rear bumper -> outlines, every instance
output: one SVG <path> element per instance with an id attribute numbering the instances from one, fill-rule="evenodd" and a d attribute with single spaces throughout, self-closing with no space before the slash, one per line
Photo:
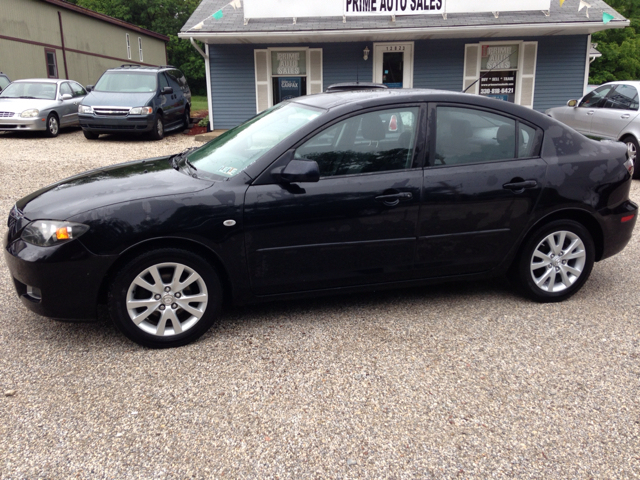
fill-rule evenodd
<path id="1" fill-rule="evenodd" d="M 626 201 L 614 209 L 601 212 L 602 225 L 604 232 L 604 238 L 603 253 L 600 260 L 611 257 L 624 249 L 631 239 L 637 219 L 638 211 L 638 205 L 631 201 Z"/>
<path id="2" fill-rule="evenodd" d="M 79 122 L 83 130 L 95 133 L 143 133 L 153 130 L 155 117 L 153 115 L 143 116 L 109 117 L 102 117 L 91 115 L 79 115 Z"/>
<path id="3" fill-rule="evenodd" d="M 20 118 L 17 113 L 13 117 L 5 118 L 0 118 L 0 131 L 44 131 L 46 128 L 46 116 L 43 121 L 42 117 L 34 118 Z"/>

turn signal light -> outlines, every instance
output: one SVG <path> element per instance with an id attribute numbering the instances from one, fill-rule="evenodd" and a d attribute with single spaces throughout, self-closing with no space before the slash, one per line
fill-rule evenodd
<path id="1" fill-rule="evenodd" d="M 71 228 L 69 227 L 63 227 L 56 230 L 56 238 L 59 240 L 67 240 L 71 238 L 71 231 L 70 233 Z"/>
<path id="2" fill-rule="evenodd" d="M 625 223 L 631 221 L 634 217 L 636 215 L 631 215 L 623 217 L 622 216 L 621 223 Z"/>

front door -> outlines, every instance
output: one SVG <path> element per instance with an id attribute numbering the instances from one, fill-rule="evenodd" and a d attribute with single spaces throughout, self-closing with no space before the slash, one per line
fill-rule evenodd
<path id="1" fill-rule="evenodd" d="M 386 85 L 390 88 L 413 88 L 413 42 L 406 42 L 402 43 L 378 43 L 374 44 L 373 79 L 374 83 L 381 83 Z"/>
<path id="2" fill-rule="evenodd" d="M 264 295 L 395 281 L 410 278 L 414 259 L 422 177 L 422 170 L 416 161 L 417 128 L 421 107 L 407 106 L 354 115 L 332 125 L 298 147 L 294 158 L 313 160 L 319 164 L 321 177 L 318 183 L 285 184 L 273 182 L 263 185 L 253 185 L 248 189 L 245 200 L 245 223 L 247 256 L 253 291 L 258 295 Z"/>

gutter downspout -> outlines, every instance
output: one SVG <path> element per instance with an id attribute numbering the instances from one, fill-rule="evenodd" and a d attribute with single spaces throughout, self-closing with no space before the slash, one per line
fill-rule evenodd
<path id="1" fill-rule="evenodd" d="M 59 22 L 60 28 L 61 46 L 62 46 L 63 61 L 65 69 L 65 79 L 69 79 L 69 77 L 67 65 L 66 52 L 64 40 L 63 27 L 61 15 L 61 11 L 58 11 Z"/>
<path id="2" fill-rule="evenodd" d="M 207 89 L 208 112 L 209 120 L 209 127 L 210 131 L 214 130 L 213 116 L 211 83 L 210 72 L 210 67 L 209 52 L 208 43 L 205 43 L 205 52 L 197 45 L 192 37 L 190 37 L 190 41 L 192 45 L 204 59 L 205 63 L 205 69 Z"/>

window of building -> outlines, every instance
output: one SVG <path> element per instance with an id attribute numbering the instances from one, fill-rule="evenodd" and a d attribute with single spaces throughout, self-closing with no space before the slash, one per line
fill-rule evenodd
<path id="1" fill-rule="evenodd" d="M 130 60 L 131 58 L 131 54 L 130 37 L 128 33 L 127 32 L 126 36 L 127 58 Z"/>
<path id="2" fill-rule="evenodd" d="M 537 55 L 537 42 L 508 41 L 506 42 L 484 42 L 477 44 L 469 44 L 465 46 L 464 74 L 463 89 L 468 93 L 473 93 L 533 108 Z"/>
<path id="3" fill-rule="evenodd" d="M 142 41 L 141 37 L 138 37 L 139 56 L 139 61 L 142 62 L 143 62 L 143 54 L 142 45 Z"/>
<path id="4" fill-rule="evenodd" d="M 295 158 L 304 158 L 318 162 L 321 177 L 410 169 L 413 165 L 413 156 L 416 139 L 416 129 L 419 107 L 399 107 L 392 109 L 372 112 L 355 116 L 334 125 L 319 133 L 296 150 Z"/>
<path id="5" fill-rule="evenodd" d="M 55 49 L 45 49 L 46 65 L 48 78 L 58 78 L 58 73 L 56 53 Z"/>

